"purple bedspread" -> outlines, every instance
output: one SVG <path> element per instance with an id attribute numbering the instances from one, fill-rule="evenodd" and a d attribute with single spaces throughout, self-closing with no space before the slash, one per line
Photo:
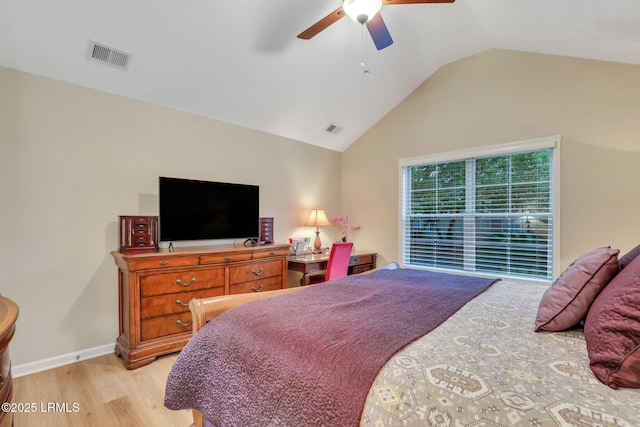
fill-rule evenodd
<path id="1" fill-rule="evenodd" d="M 470 300 L 493 283 L 493 279 L 437 273 L 407 269 L 381 270 L 369 275 L 355 275 L 311 287 L 292 294 L 247 303 L 226 312 L 207 324 L 183 349 L 169 375 L 165 395 L 165 406 L 171 409 L 198 409 L 214 426 L 357 426 L 368 391 L 378 372 L 391 356 L 412 341 L 435 328 Z"/>

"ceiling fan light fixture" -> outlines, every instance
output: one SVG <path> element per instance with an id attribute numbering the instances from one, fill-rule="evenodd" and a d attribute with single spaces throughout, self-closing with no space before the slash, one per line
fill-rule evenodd
<path id="1" fill-rule="evenodd" d="M 358 23 L 363 24 L 367 22 L 377 14 L 382 9 L 382 0 L 344 0 L 342 8 L 349 17 Z"/>

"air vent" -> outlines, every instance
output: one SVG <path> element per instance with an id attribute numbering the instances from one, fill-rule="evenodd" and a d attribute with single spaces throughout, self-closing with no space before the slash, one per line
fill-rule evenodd
<path id="1" fill-rule="evenodd" d="M 125 51 L 91 40 L 90 39 L 87 50 L 87 58 L 91 60 L 123 70 L 127 69 L 131 59 L 131 54 Z"/>
<path id="2" fill-rule="evenodd" d="M 330 124 L 325 130 L 330 133 L 334 134 L 338 134 L 343 128 L 339 126 L 334 124 Z"/>

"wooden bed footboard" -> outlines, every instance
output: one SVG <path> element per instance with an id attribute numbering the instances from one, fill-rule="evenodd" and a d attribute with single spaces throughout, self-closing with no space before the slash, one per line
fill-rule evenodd
<path id="1" fill-rule="evenodd" d="M 305 288 L 302 287 L 294 287 L 285 289 L 255 293 L 251 293 L 228 295 L 199 299 L 193 299 L 189 302 L 189 306 L 192 316 L 192 326 L 194 335 L 208 322 L 229 309 L 250 301 L 291 293 Z M 193 423 L 190 427 L 203 427 L 203 415 L 196 409 L 192 410 L 193 416 Z"/>
<path id="2" fill-rule="evenodd" d="M 198 299 L 193 299 L 189 302 L 189 306 L 192 316 L 192 328 L 195 335 L 205 324 L 219 315 L 228 310 L 244 303 L 260 299 L 287 294 L 303 289 L 303 287 L 295 287 L 278 290 L 253 293 L 236 294 Z"/>

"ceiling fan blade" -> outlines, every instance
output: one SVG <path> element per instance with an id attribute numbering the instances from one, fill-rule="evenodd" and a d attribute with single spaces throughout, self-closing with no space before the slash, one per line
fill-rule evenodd
<path id="1" fill-rule="evenodd" d="M 391 45 L 393 41 L 389 32 L 384 22 L 380 13 L 378 13 L 366 23 L 367 28 L 373 40 L 377 50 L 381 50 Z"/>
<path id="2" fill-rule="evenodd" d="M 346 15 L 341 6 L 331 13 L 314 24 L 298 35 L 297 37 L 303 39 L 310 39 Z"/>
<path id="3" fill-rule="evenodd" d="M 383 5 L 409 4 L 415 4 L 436 3 L 452 3 L 456 0 L 382 0 Z"/>

